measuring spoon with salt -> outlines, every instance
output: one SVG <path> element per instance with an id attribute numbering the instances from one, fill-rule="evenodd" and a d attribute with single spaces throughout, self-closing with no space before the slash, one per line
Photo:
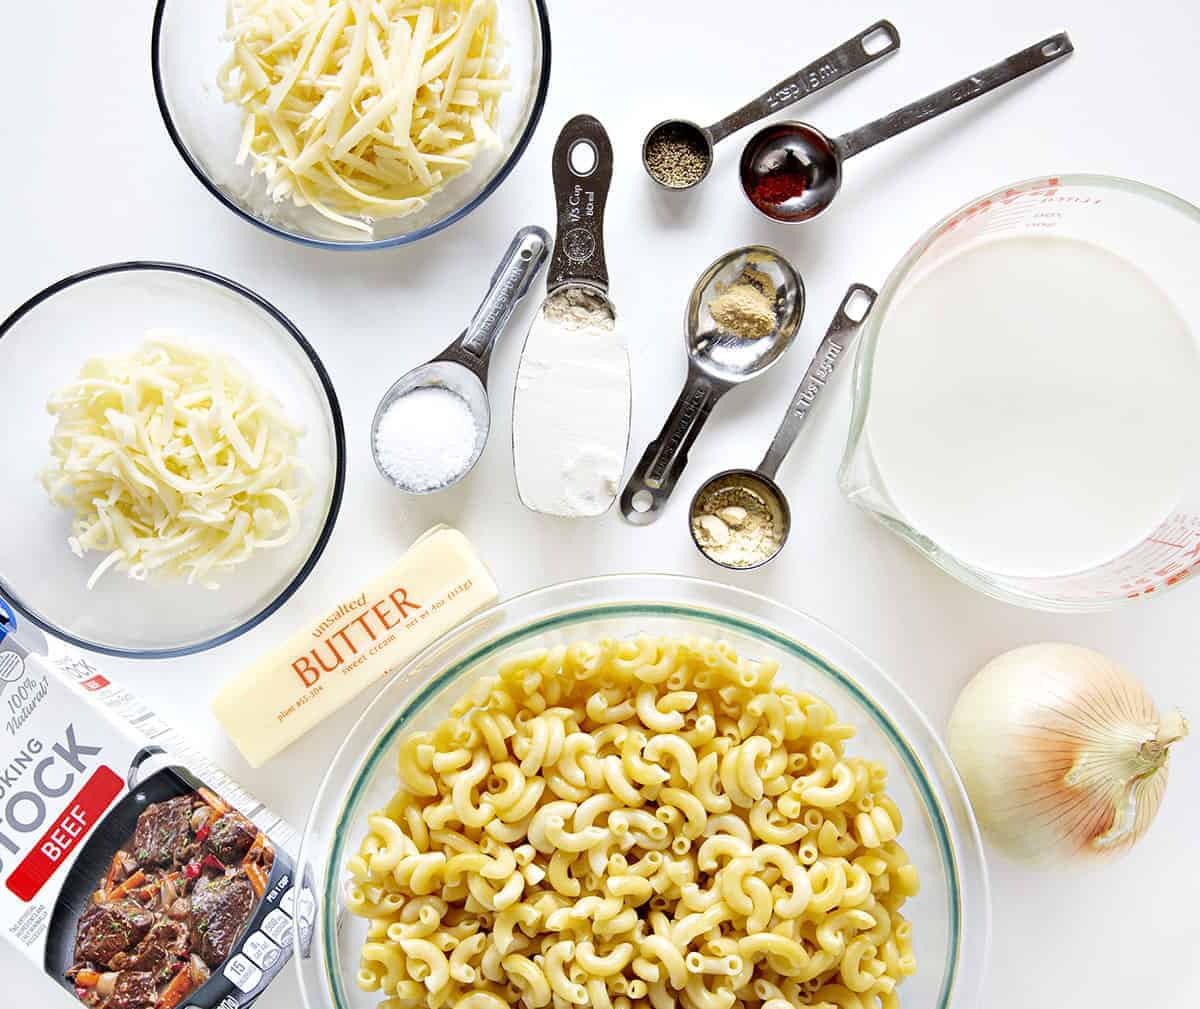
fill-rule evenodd
<path id="1" fill-rule="evenodd" d="M 718 473 L 703 484 L 692 499 L 689 517 L 689 526 L 695 546 L 711 561 L 730 570 L 747 570 L 762 566 L 777 556 L 787 541 L 791 527 L 791 511 L 785 493 L 775 480 L 779 467 L 804 427 L 820 394 L 858 332 L 877 296 L 872 288 L 855 282 L 847 291 L 792 400 L 784 419 L 757 469 L 732 469 Z M 751 503 L 761 505 L 768 515 L 767 527 L 752 547 L 749 559 L 723 551 L 738 533 L 738 521 L 745 521 L 745 515 L 721 515 L 734 509 L 743 513 L 747 510 L 736 502 L 745 500 L 742 494 L 749 495 Z"/>
<path id="2" fill-rule="evenodd" d="M 707 127 L 682 119 L 671 119 L 658 123 L 647 132 L 642 149 L 643 164 L 651 179 L 664 189 L 676 191 L 691 189 L 704 180 L 712 167 L 715 145 L 737 131 L 785 108 L 898 50 L 900 43 L 899 33 L 890 21 L 880 20 L 792 75 L 733 113 Z"/>
<path id="3" fill-rule="evenodd" d="M 608 294 L 609 282 L 603 239 L 604 214 L 613 170 L 613 149 L 607 132 L 595 116 L 579 115 L 566 122 L 553 149 L 552 173 L 557 213 L 557 234 L 547 277 L 547 295 L 527 335 L 516 377 L 513 411 L 513 448 L 515 477 L 520 500 L 533 511 L 567 518 L 595 517 L 609 510 L 620 487 L 629 441 L 632 391 L 627 340 Z"/>
<path id="4" fill-rule="evenodd" d="M 468 326 L 459 337 L 434 359 L 406 373 L 389 388 L 378 405 L 371 427 L 371 452 L 377 468 L 383 477 L 400 489 L 413 494 L 429 493 L 454 485 L 471 470 L 483 452 L 490 431 L 491 413 L 487 390 L 488 369 L 493 348 L 520 300 L 524 297 L 549 254 L 550 236 L 542 227 L 528 225 L 517 232 L 492 276 L 487 293 Z M 430 486 L 405 481 L 404 476 L 389 469 L 381 453 L 380 426 L 389 410 L 404 396 L 426 389 L 441 389 L 465 402 L 474 424 L 475 444 L 460 470 L 438 484 Z M 426 438 L 429 432 L 412 430 L 412 438 Z"/>
<path id="5" fill-rule="evenodd" d="M 623 492 L 619 503 L 624 518 L 633 525 L 647 525 L 657 520 L 688 460 L 688 453 L 717 401 L 733 387 L 761 375 L 786 353 L 802 320 L 805 304 L 804 286 L 800 275 L 778 251 L 764 246 L 748 246 L 731 251 L 711 264 L 696 282 L 688 302 L 685 337 L 689 363 L 686 384 L 657 439 L 650 443 Z M 750 271 L 766 275 L 775 291 L 772 303 L 775 319 L 771 331 L 749 339 L 726 331 L 713 318 L 712 303 Z"/>

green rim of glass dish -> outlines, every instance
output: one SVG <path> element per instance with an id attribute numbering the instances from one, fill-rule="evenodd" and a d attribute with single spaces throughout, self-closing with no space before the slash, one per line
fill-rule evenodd
<path id="1" fill-rule="evenodd" d="M 929 777 L 921 761 L 890 718 L 850 675 L 787 635 L 741 617 L 690 605 L 659 603 L 616 603 L 592 605 L 557 613 L 507 631 L 481 645 L 437 674 L 419 689 L 380 736 L 362 763 L 337 816 L 331 852 L 323 885 L 322 953 L 337 1005 L 349 1004 L 343 986 L 336 946 L 338 897 L 345 845 L 354 835 L 350 816 L 379 760 L 385 759 L 411 720 L 446 686 L 499 651 L 535 633 L 548 631 L 589 619 L 618 616 L 673 617 L 702 621 L 731 628 L 765 641 L 825 671 L 850 692 L 871 712 L 872 718 L 898 750 L 933 821 L 937 847 L 947 875 L 950 898 L 948 910 L 951 951 L 937 1005 L 947 1006 L 958 972 L 961 941 L 961 891 L 959 869 L 953 851 L 944 809 L 929 784 Z"/>

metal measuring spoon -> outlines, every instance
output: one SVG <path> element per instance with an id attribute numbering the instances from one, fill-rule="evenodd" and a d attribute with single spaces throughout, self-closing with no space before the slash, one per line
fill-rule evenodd
<path id="1" fill-rule="evenodd" d="M 549 253 L 550 236 L 542 227 L 528 226 L 518 231 L 493 274 L 487 293 L 468 326 L 458 338 L 434 359 L 406 373 L 387 390 L 375 412 L 371 428 L 371 452 L 378 470 L 390 483 L 409 493 L 428 493 L 454 485 L 472 469 L 485 447 L 490 428 L 491 414 L 486 385 L 491 353 L 519 301 L 527 292 Z M 380 422 L 390 406 L 401 397 L 416 390 L 431 387 L 445 388 L 465 400 L 473 417 L 477 433 L 475 447 L 463 470 L 442 486 L 426 489 L 409 488 L 398 481 L 382 466 L 377 441 Z"/>
<path id="2" fill-rule="evenodd" d="M 805 425 L 820 394 L 858 332 L 877 296 L 872 288 L 855 282 L 847 291 L 792 400 L 784 419 L 757 469 L 730 469 L 717 474 L 704 483 L 693 497 L 689 513 L 689 525 L 694 543 L 709 560 L 731 570 L 747 570 L 762 566 L 777 556 L 787 541 L 791 526 L 791 512 L 786 496 L 775 480 L 779 467 Z M 724 488 L 744 488 L 761 501 L 771 516 L 771 540 L 767 543 L 770 554 L 753 563 L 739 564 L 721 560 L 713 547 L 702 542 L 697 530 L 698 520 L 710 513 L 700 507 L 702 501 L 719 494 Z M 864 299 L 866 304 L 856 318 L 847 313 L 851 303 Z"/>
<path id="3" fill-rule="evenodd" d="M 688 453 L 717 401 L 730 389 L 765 372 L 788 350 L 803 317 L 805 298 L 803 281 L 792 265 L 776 250 L 763 246 L 750 246 L 731 251 L 711 264 L 694 285 L 687 308 L 685 341 L 689 360 L 688 375 L 682 391 L 659 436 L 648 447 L 621 495 L 620 506 L 624 518 L 635 526 L 653 523 L 669 498 L 688 459 Z M 714 299 L 739 278 L 748 266 L 767 274 L 776 288 L 775 307 L 776 323 L 771 332 L 757 339 L 745 339 L 722 331 L 709 310 Z"/>
<path id="4" fill-rule="evenodd" d="M 780 222 L 799 222 L 815 217 L 831 204 L 841 185 L 843 162 L 875 145 L 1070 54 L 1074 49 L 1066 32 L 1042 40 L 1012 56 L 853 131 L 831 138 L 810 124 L 788 121 L 763 128 L 748 142 L 740 159 L 741 186 L 752 205 L 767 217 Z"/>
<path id="5" fill-rule="evenodd" d="M 557 139 L 552 158 L 552 175 L 557 213 L 556 237 L 547 277 L 547 296 L 538 313 L 544 312 L 552 297 L 575 287 L 602 303 L 616 321 L 616 309 L 608 295 L 609 283 L 603 240 L 604 215 L 613 171 L 613 150 L 609 136 L 600 121 L 591 115 L 577 115 L 566 123 Z M 534 387 L 548 382 L 569 392 L 578 378 L 578 369 L 547 366 L 546 332 L 538 333 L 536 319 L 528 332 L 516 376 L 513 411 L 513 454 L 518 496 L 530 510 L 566 517 L 590 517 L 605 513 L 611 506 L 622 474 L 628 448 L 632 395 L 626 336 L 618 325 L 606 345 L 611 354 L 591 363 L 593 367 L 606 366 L 614 387 L 609 432 L 613 437 L 589 448 L 612 459 L 613 483 L 585 505 L 571 509 L 565 497 L 555 503 L 539 499 L 535 489 L 554 464 L 553 458 L 538 458 L 527 445 L 533 434 L 530 428 L 538 424 Z M 553 428 L 559 440 L 571 437 L 572 419 L 568 417 Z M 579 410 L 597 409 L 602 405 L 577 401 Z"/>
<path id="6" fill-rule="evenodd" d="M 899 33 L 889 20 L 880 20 L 840 46 L 832 50 L 728 116 L 707 127 L 682 119 L 665 120 L 652 127 L 645 137 L 642 150 L 643 165 L 653 181 L 664 189 L 682 191 L 698 185 L 709 174 L 714 158 L 714 146 L 738 130 L 779 111 L 896 51 L 900 45 Z M 658 153 L 671 148 L 687 151 L 694 168 L 692 174 L 674 182 L 668 180 L 663 166 L 658 163 Z M 882 47 L 869 52 L 866 44 L 871 38 L 882 41 Z"/>

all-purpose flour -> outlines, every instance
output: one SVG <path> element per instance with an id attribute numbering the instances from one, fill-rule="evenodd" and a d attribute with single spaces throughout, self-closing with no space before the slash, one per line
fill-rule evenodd
<path id="1" fill-rule="evenodd" d="M 522 502 L 535 511 L 566 517 L 587 517 L 605 513 L 615 499 L 623 473 L 630 422 L 630 379 L 627 347 L 610 305 L 602 298 L 579 288 L 568 288 L 548 298 L 529 332 L 518 373 L 514 406 L 514 457 L 517 483 Z"/>

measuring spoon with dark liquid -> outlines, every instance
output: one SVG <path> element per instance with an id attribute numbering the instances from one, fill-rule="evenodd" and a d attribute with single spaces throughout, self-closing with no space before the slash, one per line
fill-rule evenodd
<path id="1" fill-rule="evenodd" d="M 1014 55 L 851 132 L 832 138 L 813 126 L 798 121 L 773 124 L 759 131 L 747 144 L 740 159 L 741 186 L 752 205 L 770 219 L 787 223 L 809 220 L 829 207 L 841 186 L 843 162 L 877 144 L 1072 53 L 1074 47 L 1066 33 L 1059 33 L 1035 44 Z"/>
<path id="2" fill-rule="evenodd" d="M 898 50 L 901 40 L 896 29 L 888 20 L 880 20 L 729 115 L 705 128 L 684 118 L 659 122 L 646 134 L 642 151 L 643 164 L 651 179 L 665 189 L 679 191 L 694 188 L 709 174 L 714 159 L 714 146 L 738 130 L 779 111 Z M 674 151 L 687 154 L 687 165 L 675 165 L 668 155 Z"/>

